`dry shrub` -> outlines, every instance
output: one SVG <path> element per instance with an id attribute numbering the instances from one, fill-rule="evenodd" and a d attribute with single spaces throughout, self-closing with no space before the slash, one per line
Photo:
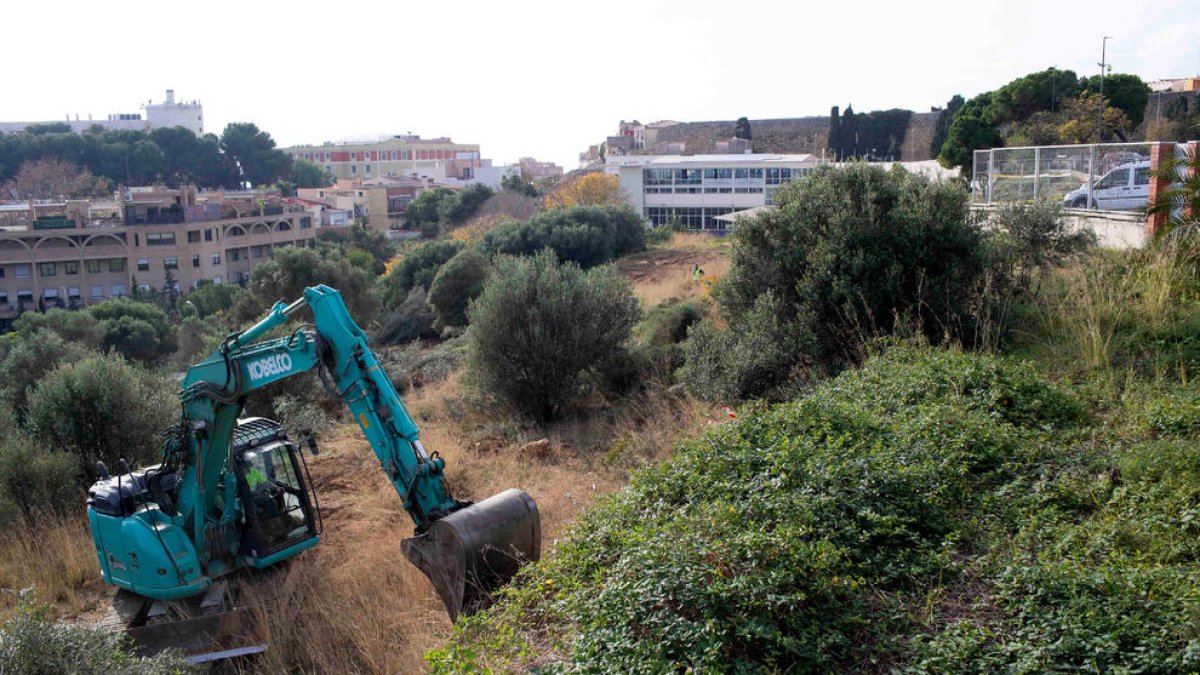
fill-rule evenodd
<path id="1" fill-rule="evenodd" d="M 93 597 L 87 590 L 89 586 L 99 586 L 99 568 L 86 521 L 77 515 L 46 523 L 35 532 L 17 528 L 0 534 L 0 588 L 11 592 L 32 587 L 41 600 L 52 603 L 63 613 L 77 612 Z M 14 609 L 16 597 L 13 593 L 0 593 L 0 615 L 6 615 Z"/>

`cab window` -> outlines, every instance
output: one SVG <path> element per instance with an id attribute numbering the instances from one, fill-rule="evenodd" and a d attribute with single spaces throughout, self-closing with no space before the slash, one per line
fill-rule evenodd
<path id="1" fill-rule="evenodd" d="M 1096 186 L 1097 189 L 1103 189 L 1128 186 L 1130 169 L 1126 168 L 1114 170 L 1105 176 Z"/>

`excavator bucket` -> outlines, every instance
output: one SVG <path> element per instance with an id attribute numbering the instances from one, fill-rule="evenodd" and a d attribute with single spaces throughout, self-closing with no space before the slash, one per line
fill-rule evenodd
<path id="1" fill-rule="evenodd" d="M 540 516 L 535 502 L 526 492 L 513 488 L 435 521 L 425 533 L 402 541 L 401 548 L 410 561 L 430 579 L 453 621 L 461 614 L 469 614 L 486 607 L 492 602 L 492 593 L 514 576 L 523 563 L 539 560 L 541 539 Z"/>

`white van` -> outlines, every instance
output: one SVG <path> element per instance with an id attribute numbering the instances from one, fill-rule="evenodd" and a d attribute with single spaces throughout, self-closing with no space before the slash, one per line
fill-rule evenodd
<path id="1" fill-rule="evenodd" d="M 1150 174 L 1150 162 L 1146 160 L 1121 164 L 1106 173 L 1093 184 L 1091 207 L 1104 210 L 1137 210 L 1145 207 L 1149 198 Z M 1088 186 L 1084 185 L 1064 196 L 1063 205 L 1070 208 L 1088 208 Z"/>

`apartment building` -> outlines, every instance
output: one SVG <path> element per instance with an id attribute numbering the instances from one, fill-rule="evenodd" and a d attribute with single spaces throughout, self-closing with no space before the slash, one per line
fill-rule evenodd
<path id="1" fill-rule="evenodd" d="M 663 156 L 641 155 L 610 156 L 606 160 L 605 171 L 618 176 L 622 187 L 634 208 L 655 225 L 678 222 L 696 230 L 724 230 L 728 225 L 717 217 L 754 208 L 773 205 L 775 192 L 780 186 L 804 176 L 818 166 L 820 160 L 812 155 L 741 154 L 737 155 L 669 155 Z"/>
<path id="2" fill-rule="evenodd" d="M 315 235 L 314 218 L 301 207 L 286 204 L 275 190 L 198 192 L 193 188 L 175 189 L 154 187 L 127 189 L 109 201 L 0 203 L 0 328 L 24 311 L 54 307 L 81 307 L 112 298 L 129 296 L 135 288 L 162 288 L 170 272 L 181 290 L 207 283 L 241 283 L 248 280 L 254 267 L 270 258 L 273 250 L 290 245 L 307 246 Z"/>
<path id="3" fill-rule="evenodd" d="M 333 143 L 297 146 L 283 149 L 292 156 L 308 160 L 318 164 L 337 179 L 368 180 L 380 177 L 427 177 L 441 182 L 452 181 L 472 181 L 482 168 L 491 167 L 491 159 L 481 159 L 479 144 L 456 144 L 448 138 L 424 139 L 414 135 L 402 135 L 375 142 Z"/>
<path id="4" fill-rule="evenodd" d="M 527 180 L 538 180 L 561 177 L 564 172 L 562 167 L 552 162 L 540 161 L 530 157 L 523 157 L 518 160 L 519 169 L 522 176 Z"/>
<path id="5" fill-rule="evenodd" d="M 357 219 L 364 221 L 368 227 L 381 230 L 398 229 L 403 226 L 406 207 L 420 192 L 438 186 L 431 179 L 385 176 L 366 181 L 354 181 L 340 180 L 334 186 L 319 188 L 301 188 L 296 191 L 298 199 L 316 213 L 320 214 L 322 226 L 343 226 L 351 224 Z"/>

